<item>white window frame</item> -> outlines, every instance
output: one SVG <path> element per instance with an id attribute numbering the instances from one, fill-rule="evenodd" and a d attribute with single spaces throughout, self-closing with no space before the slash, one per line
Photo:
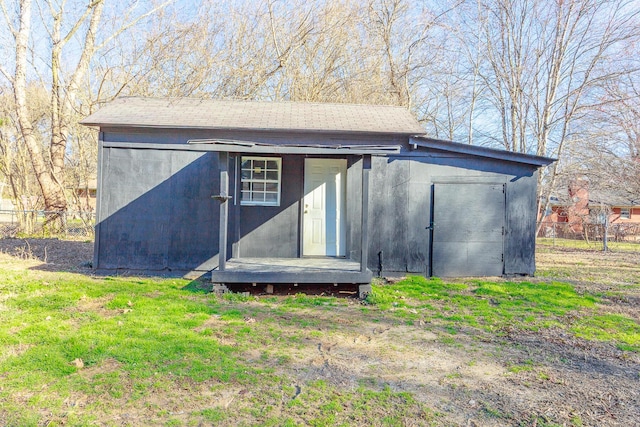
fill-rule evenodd
<path id="1" fill-rule="evenodd" d="M 620 208 L 620 219 L 631 219 L 631 208 Z M 626 211 L 626 214 L 622 212 Z"/>
<path id="2" fill-rule="evenodd" d="M 250 156 L 241 156 L 240 163 L 240 195 L 241 205 L 246 206 L 280 206 L 281 192 L 281 181 L 282 159 L 278 157 Z M 266 168 L 267 162 L 275 161 L 277 165 L 277 179 L 266 179 L 266 172 L 273 172 L 276 170 Z M 264 178 L 258 177 L 254 177 L 254 174 L 259 174 L 263 172 L 261 168 L 258 169 L 255 165 L 255 162 L 265 162 Z M 277 183 L 277 191 L 266 191 L 266 184 L 273 184 Z M 265 200 L 267 194 L 276 194 L 276 200 Z M 254 191 L 253 186 L 264 184 L 264 189 Z M 251 162 L 251 168 L 242 168 L 246 161 Z M 248 191 L 243 188 L 245 183 L 249 184 L 250 188 Z M 243 172 L 250 172 L 250 177 L 245 178 Z M 262 200 L 255 195 L 263 195 Z"/>

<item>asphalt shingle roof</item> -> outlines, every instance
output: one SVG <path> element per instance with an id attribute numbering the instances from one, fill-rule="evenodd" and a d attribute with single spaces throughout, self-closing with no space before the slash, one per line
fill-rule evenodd
<path id="1" fill-rule="evenodd" d="M 216 100 L 189 98 L 152 98 L 127 97 L 116 99 L 80 122 L 89 126 L 113 126 L 167 128 L 223 129 L 246 130 L 291 131 L 341 133 L 374 133 L 411 135 L 424 133 L 424 129 L 406 108 L 391 106 L 292 102 L 263 102 Z"/>
<path id="2" fill-rule="evenodd" d="M 589 195 L 589 202 L 595 204 L 603 204 L 617 207 L 621 206 L 625 207 L 630 206 L 640 206 L 640 195 L 625 191 L 624 189 L 611 189 L 606 191 L 592 191 Z"/>

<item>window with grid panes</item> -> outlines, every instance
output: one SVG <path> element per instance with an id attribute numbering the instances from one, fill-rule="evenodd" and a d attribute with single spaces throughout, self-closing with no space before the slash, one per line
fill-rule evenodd
<path id="1" fill-rule="evenodd" d="M 281 158 L 259 157 L 249 157 L 243 156 L 241 163 L 241 205 L 248 205 L 279 206 L 280 202 L 281 174 Z"/>

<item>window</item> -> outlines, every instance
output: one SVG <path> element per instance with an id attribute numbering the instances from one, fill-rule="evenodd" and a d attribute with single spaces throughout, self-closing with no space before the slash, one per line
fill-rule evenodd
<path id="1" fill-rule="evenodd" d="M 280 206 L 281 171 L 281 158 L 257 157 L 242 157 L 241 168 L 241 205 Z"/>
<path id="2" fill-rule="evenodd" d="M 630 219 L 631 217 L 631 212 L 630 208 L 621 208 L 620 211 L 620 218 L 623 219 Z"/>

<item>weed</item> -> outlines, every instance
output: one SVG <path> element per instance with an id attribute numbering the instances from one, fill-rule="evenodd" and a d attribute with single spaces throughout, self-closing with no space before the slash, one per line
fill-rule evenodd
<path id="1" fill-rule="evenodd" d="M 581 427 L 583 426 L 583 422 L 580 416 L 579 415 L 575 415 L 571 417 L 570 421 L 572 426 L 577 427 Z"/>
<path id="2" fill-rule="evenodd" d="M 456 343 L 456 342 L 455 338 L 447 336 L 442 336 L 437 340 L 442 343 L 448 345 L 455 345 Z"/>
<path id="3" fill-rule="evenodd" d="M 528 372 L 533 370 L 532 366 L 528 364 L 525 364 L 521 365 L 513 365 L 508 367 L 508 371 L 514 373 L 524 372 Z"/>
<path id="4" fill-rule="evenodd" d="M 590 340 L 613 341 L 622 350 L 640 352 L 640 323 L 628 317 L 616 314 L 604 314 L 585 317 L 577 324 L 570 329 L 578 336 Z"/>
<path id="5" fill-rule="evenodd" d="M 222 295 L 222 301 L 229 303 L 247 302 L 253 299 L 249 294 L 241 293 L 237 293 L 227 292 Z"/>
<path id="6" fill-rule="evenodd" d="M 214 423 L 218 423 L 227 419 L 228 415 L 225 411 L 220 408 L 209 408 L 201 411 L 200 415 L 201 414 L 206 421 Z"/>
<path id="7" fill-rule="evenodd" d="M 507 418 L 507 416 L 499 410 L 493 407 L 487 402 L 482 402 L 482 409 L 485 414 L 490 417 L 495 418 Z"/>

